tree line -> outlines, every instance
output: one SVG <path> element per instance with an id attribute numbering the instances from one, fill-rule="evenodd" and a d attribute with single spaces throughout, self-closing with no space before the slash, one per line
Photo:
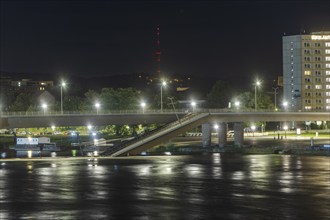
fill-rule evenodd
<path id="1" fill-rule="evenodd" d="M 160 91 L 143 91 L 131 87 L 127 88 L 120 88 L 116 89 L 112 88 L 103 88 L 99 91 L 89 90 L 82 95 L 84 96 L 73 96 L 68 93 L 64 93 L 63 98 L 63 111 L 88 111 L 95 110 L 95 104 L 96 102 L 100 103 L 100 108 L 104 110 L 135 110 L 141 108 L 141 102 L 144 101 L 147 103 L 147 108 L 152 109 L 158 109 L 160 106 Z M 206 103 L 198 107 L 211 108 L 228 108 L 229 103 L 234 103 L 238 101 L 240 104 L 239 109 L 253 109 L 255 104 L 255 96 L 254 91 L 234 91 L 228 83 L 218 80 L 213 86 L 209 92 L 205 97 Z M 29 93 L 21 93 L 17 94 L 13 91 L 1 91 L 0 97 L 2 105 L 0 110 L 4 111 L 15 112 L 24 111 L 28 112 L 37 111 L 41 111 L 41 105 L 33 94 Z M 264 92 L 259 89 L 257 93 L 257 109 L 274 110 L 275 106 L 272 100 L 272 96 Z M 180 108 L 178 101 L 180 99 L 184 99 L 177 92 L 167 89 L 163 91 L 163 108 L 166 109 L 174 108 L 167 98 L 168 97 L 173 97 L 175 107 Z M 61 102 L 58 97 L 53 105 L 48 106 L 47 110 L 56 111 L 61 111 Z"/>

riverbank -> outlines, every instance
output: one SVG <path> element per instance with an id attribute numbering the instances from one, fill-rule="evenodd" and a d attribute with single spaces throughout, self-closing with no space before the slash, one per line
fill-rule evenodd
<path id="1" fill-rule="evenodd" d="M 177 137 L 169 141 L 163 145 L 157 146 L 141 154 L 142 155 L 153 155 L 157 156 L 162 155 L 183 155 L 209 153 L 229 153 L 252 154 L 283 154 L 302 155 L 325 156 L 329 156 L 330 147 L 324 148 L 323 145 L 330 145 L 330 135 L 320 135 L 316 136 L 315 133 L 311 136 L 303 135 L 298 136 L 291 134 L 284 136 L 277 137 L 279 136 L 267 135 L 245 136 L 244 145 L 240 147 L 234 145 L 234 141 L 233 138 L 228 138 L 226 146 L 221 148 L 217 146 L 218 138 L 213 136 L 212 138 L 210 147 L 202 147 L 201 137 Z M 56 152 L 56 157 L 70 157 L 75 158 L 72 153 L 70 147 L 64 147 L 61 152 Z M 16 158 L 14 149 L 6 152 L 5 158 Z M 83 152 L 77 149 L 75 157 L 88 157 L 87 152 Z M 43 152 L 41 155 L 42 158 L 51 158 L 50 152 Z"/>

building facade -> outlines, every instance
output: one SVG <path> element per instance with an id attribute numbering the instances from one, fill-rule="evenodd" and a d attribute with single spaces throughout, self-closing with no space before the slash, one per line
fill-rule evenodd
<path id="1" fill-rule="evenodd" d="M 324 32 L 314 32 L 308 35 L 283 36 L 283 93 L 284 101 L 288 104 L 287 109 L 296 111 L 300 110 L 305 111 L 330 111 L 330 31 Z"/>

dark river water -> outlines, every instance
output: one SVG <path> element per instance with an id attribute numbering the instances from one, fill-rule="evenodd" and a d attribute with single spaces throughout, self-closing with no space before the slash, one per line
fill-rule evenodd
<path id="1" fill-rule="evenodd" d="M 82 159 L 66 159 L 44 160 L 36 159 L 28 161 L 22 160 L 13 161 L 1 160 L 0 175 L 0 219 L 135 219 L 139 220 L 152 219 L 294 219 L 330 219 L 330 158 L 326 157 L 275 155 L 232 155 L 215 153 L 206 155 L 190 156 L 132 157 L 120 159 L 99 158 L 95 161 L 90 161 L 86 158 Z"/>

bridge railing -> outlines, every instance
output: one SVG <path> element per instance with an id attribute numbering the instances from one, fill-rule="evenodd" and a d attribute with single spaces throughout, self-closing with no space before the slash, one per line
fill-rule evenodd
<path id="1" fill-rule="evenodd" d="M 0 116 L 6 117 L 17 116 L 52 116 L 83 115 L 101 115 L 124 114 L 137 114 L 141 115 L 142 114 L 146 115 L 157 114 L 186 114 L 190 112 L 207 113 L 226 113 L 233 112 L 231 113 L 250 112 L 330 112 L 323 110 L 314 111 L 316 110 L 310 111 L 293 111 L 287 110 L 277 111 L 266 109 L 261 109 L 256 111 L 253 109 L 232 109 L 234 108 L 210 109 L 201 108 L 193 110 L 184 108 L 186 109 L 176 109 L 176 112 L 172 109 L 164 109 L 161 111 L 158 109 L 150 109 L 142 111 L 143 110 L 116 110 L 82 111 L 64 111 L 63 114 L 59 111 L 30 111 L 12 112 L 8 112 L 0 111 Z"/>
<path id="2" fill-rule="evenodd" d="M 5 112 L 0 112 L 0 116 L 51 116 L 72 115 L 100 115 L 119 114 L 168 114 L 168 113 L 172 114 L 176 113 L 180 114 L 184 114 L 188 111 L 183 109 L 181 111 L 180 109 L 175 111 L 170 109 L 165 109 L 161 111 L 157 109 L 151 109 L 149 110 L 144 110 L 146 111 L 138 110 L 116 110 L 84 111 L 64 111 L 63 114 L 59 111 L 33 111 Z"/>

